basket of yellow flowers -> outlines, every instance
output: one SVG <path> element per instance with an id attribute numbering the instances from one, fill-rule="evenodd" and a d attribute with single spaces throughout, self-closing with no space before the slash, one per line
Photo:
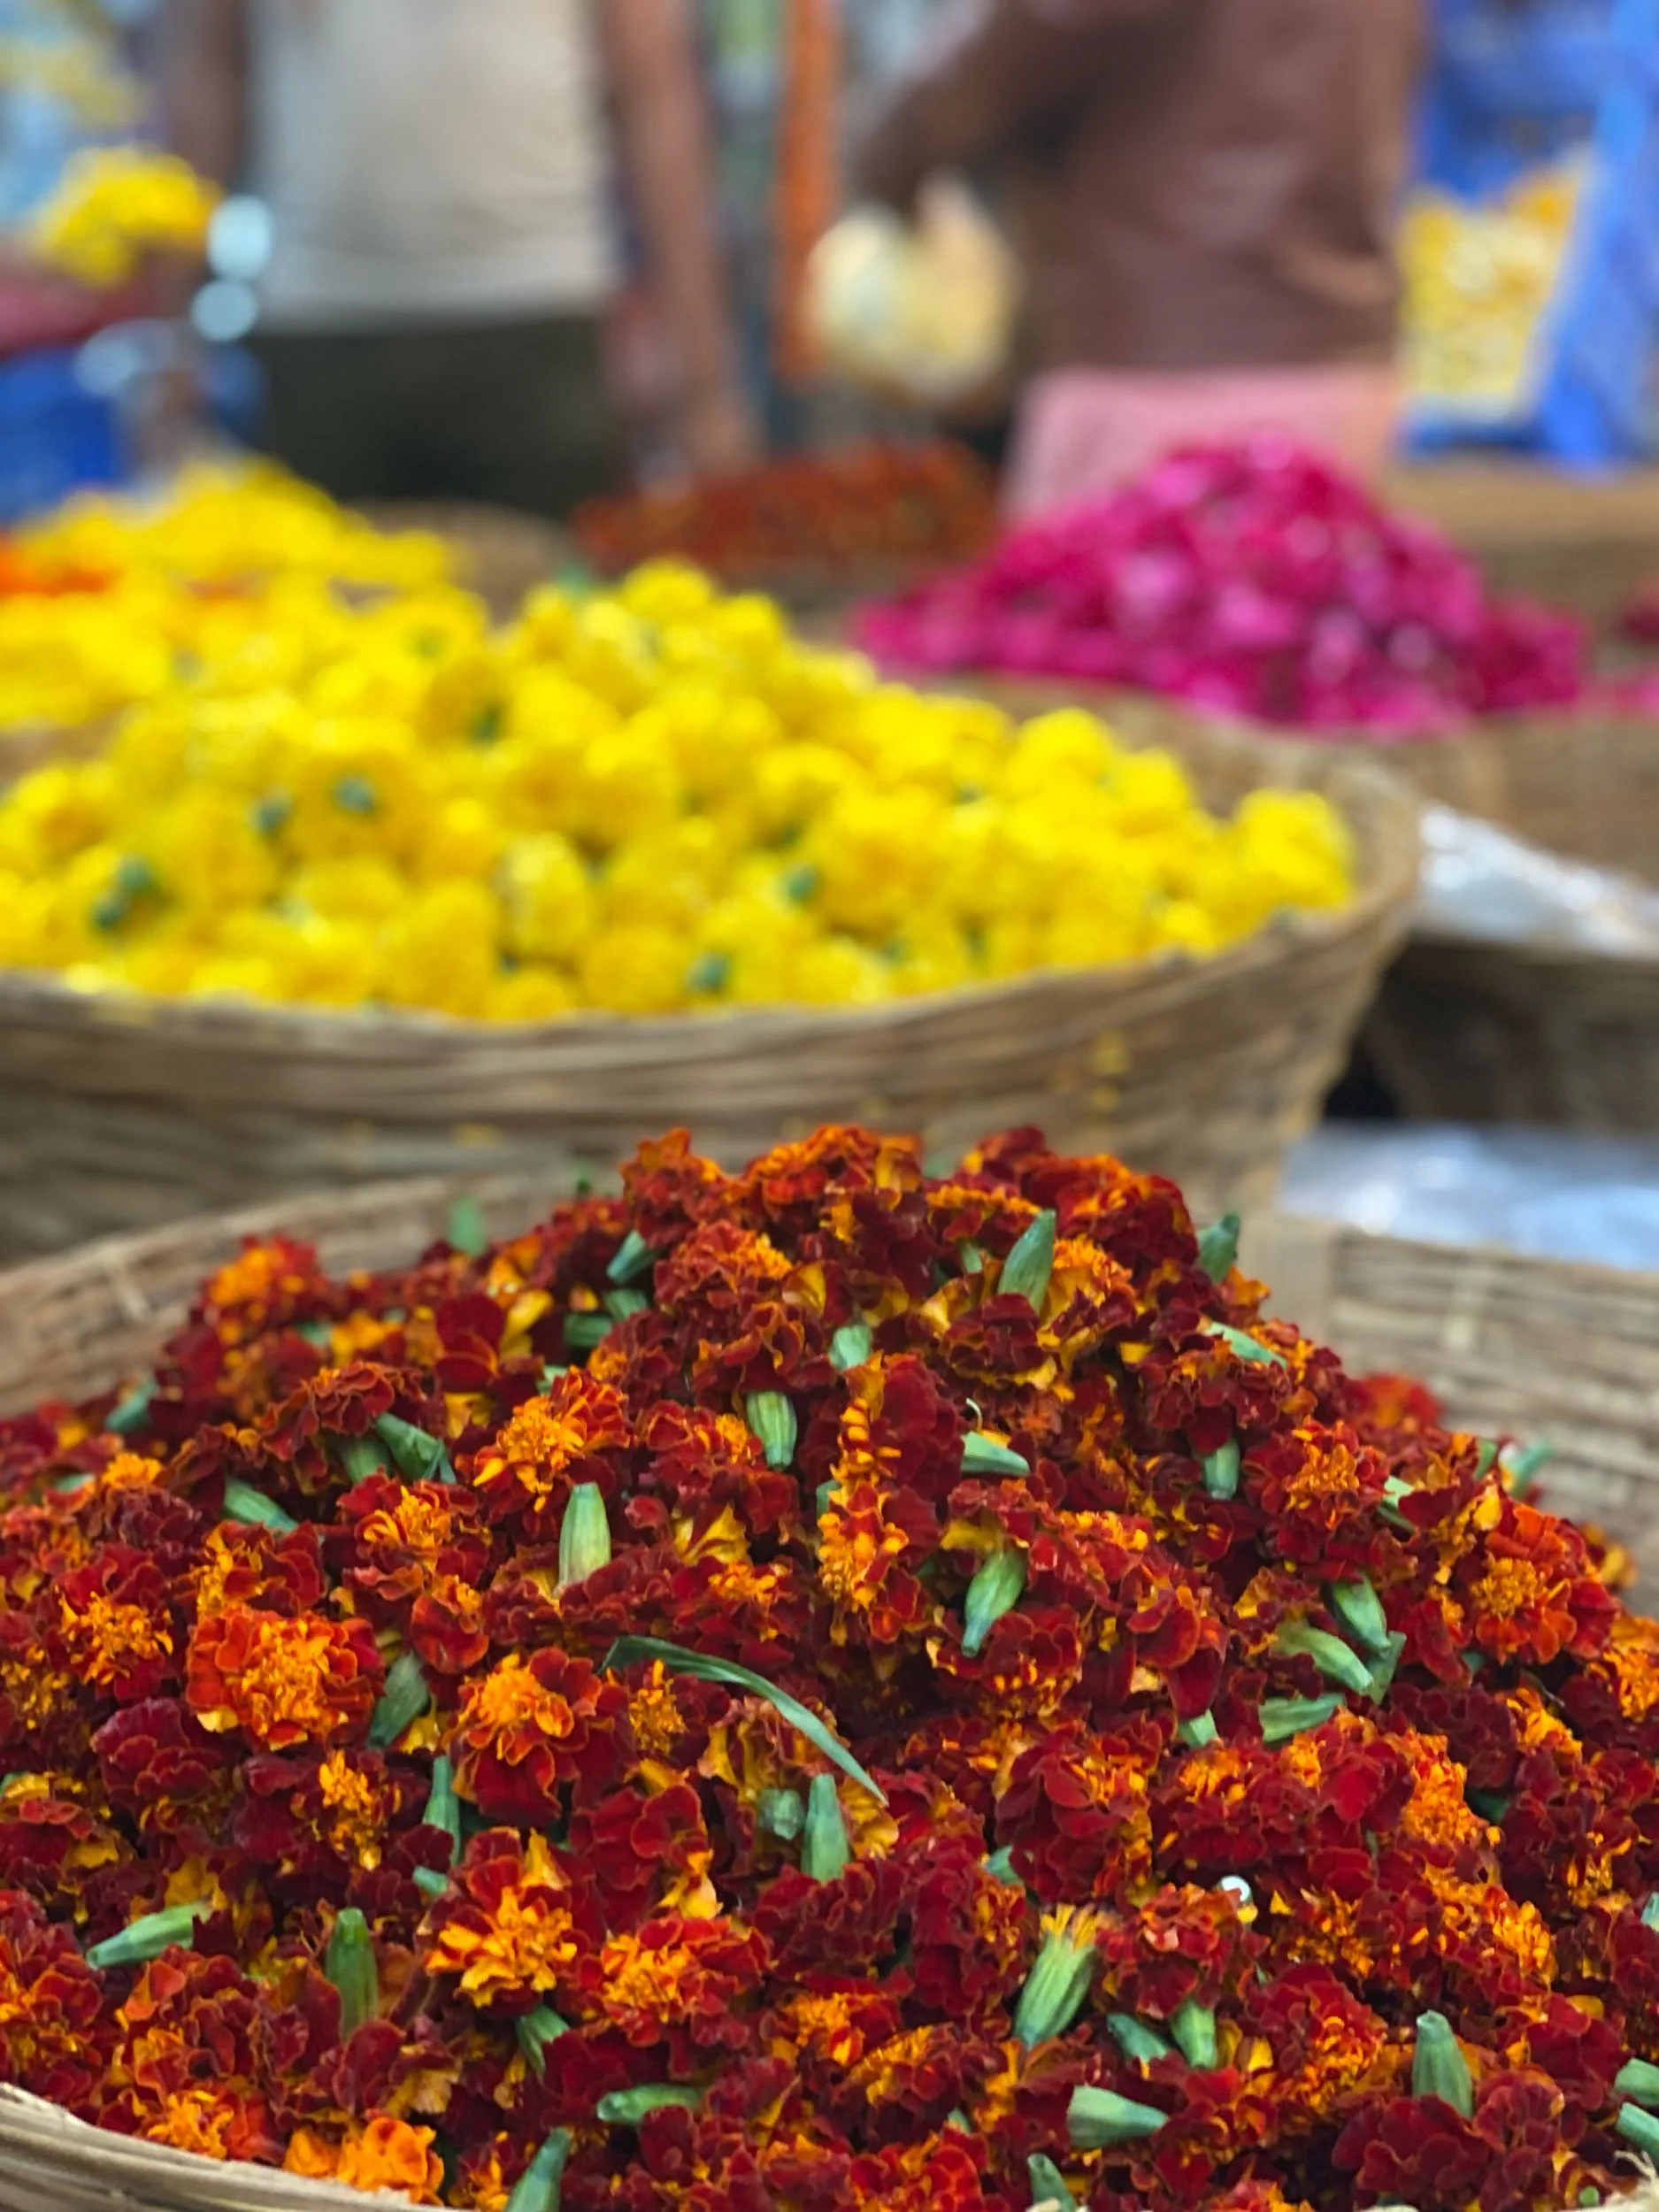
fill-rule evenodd
<path id="1" fill-rule="evenodd" d="M 721 596 L 695 571 L 658 563 L 607 595 L 543 588 L 505 630 L 453 588 L 318 611 L 219 659 L 134 710 L 96 757 L 46 764 L 0 801 L 0 1240 L 13 1254 L 364 1176 L 568 1171 L 617 1156 L 643 1132 L 684 1122 L 713 1156 L 739 1159 L 830 1117 L 917 1131 L 947 1154 L 987 1126 L 1040 1121 L 1067 1147 L 1108 1146 L 1179 1177 L 1202 1205 L 1258 1196 L 1317 1105 L 1408 919 L 1417 850 L 1412 801 L 1367 764 L 1337 764 L 1318 779 L 1270 741 L 1187 732 L 1176 751 L 1123 740 L 1076 710 L 1018 723 L 995 706 L 884 686 L 857 657 L 795 638 L 769 601 Z"/>

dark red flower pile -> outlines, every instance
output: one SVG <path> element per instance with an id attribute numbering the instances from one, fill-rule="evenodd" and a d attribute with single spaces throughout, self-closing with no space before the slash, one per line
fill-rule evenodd
<path id="1" fill-rule="evenodd" d="M 1489 1442 L 1447 1432 L 1421 1390 L 1355 1378 L 1283 1320 L 1165 1182 L 1009 1134 L 934 1179 L 906 1142 L 830 1128 L 728 1177 L 671 1137 L 628 1163 L 621 1197 L 588 1196 L 476 1256 L 442 1243 L 408 1271 L 334 1280 L 300 1245 L 253 1243 L 210 1282 L 142 1389 L 0 1423 L 0 2075 L 112 2131 L 488 2212 L 1026 2212 L 1026 2207 L 1542 2212 L 1614 2193 L 1625 2153 L 1659 2139 L 1659 1629 L 1620 1607 L 1597 1545 L 1519 1496 Z"/>
<path id="2" fill-rule="evenodd" d="M 1571 618 L 1488 597 L 1476 565 L 1425 524 L 1384 510 L 1358 485 L 1277 434 L 1177 452 L 1113 497 L 1017 530 L 978 563 L 862 611 L 856 640 L 884 664 L 911 672 L 981 671 L 1008 676 L 1079 680 L 1164 694 L 1202 708 L 1310 730 L 1366 731 L 1380 737 L 1444 733 L 1479 717 L 1578 702 L 1589 684 L 1584 635 Z"/>

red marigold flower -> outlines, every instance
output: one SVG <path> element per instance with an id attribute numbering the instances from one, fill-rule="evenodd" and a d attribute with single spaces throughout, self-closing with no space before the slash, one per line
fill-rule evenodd
<path id="1" fill-rule="evenodd" d="M 627 1712 L 627 1693 L 618 1684 L 602 1681 L 588 1661 L 549 1648 L 526 1660 L 514 1653 L 499 1663 L 488 1675 L 472 1679 L 464 1690 L 451 1742 L 457 1792 L 475 1803 L 487 1818 L 537 1826 L 558 1816 L 560 1790 L 566 1784 L 591 1795 L 613 1781 L 625 1752 L 618 1736 Z"/>
<path id="2" fill-rule="evenodd" d="M 236 1603 L 197 1624 L 187 1657 L 187 1699 L 204 1727 L 218 1734 L 236 1727 L 265 1749 L 282 1749 L 306 1742 L 326 1747 L 365 1730 L 383 1682 L 384 1669 L 367 1624 L 360 1621 L 334 1622 L 310 1613 L 290 1618 Z"/>
<path id="3" fill-rule="evenodd" d="M 617 1456 L 631 1446 L 633 1435 L 626 1403 L 619 1392 L 583 1371 L 572 1370 L 557 1377 L 547 1396 L 529 1398 L 511 1416 L 492 1444 L 476 1455 L 465 1471 L 484 1500 L 486 1513 L 496 1522 L 517 1512 L 530 1515 L 535 1526 L 557 1532 L 558 1514 L 572 1487 L 580 1482 L 595 1482 L 609 1493 L 617 1487 Z"/>
<path id="4" fill-rule="evenodd" d="M 188 1708 L 177 1698 L 155 1698 L 131 1704 L 114 1714 L 92 1740 L 102 1778 L 112 1801 L 147 1825 L 173 1828 L 188 1818 L 212 1828 L 215 1810 L 223 1809 L 231 1793 L 232 1749 L 206 1732 Z"/>
<path id="5" fill-rule="evenodd" d="M 754 2032 L 744 2001 L 753 1997 L 768 1962 L 768 1946 L 757 1932 L 724 1916 L 699 1920 L 669 1913 L 647 1921 L 635 1934 L 613 1935 L 583 1967 L 586 1998 L 635 2046 L 667 2046 L 672 2073 L 706 2062 L 698 2054 L 743 2048 Z"/>
<path id="6" fill-rule="evenodd" d="M 1618 1605 L 1594 1573 L 1580 1534 L 1568 1525 L 1506 1495 L 1502 1501 L 1497 1523 L 1460 1567 L 1456 1584 L 1468 1609 L 1471 1633 L 1481 1647 L 1499 1658 L 1520 1657 L 1542 1665 L 1566 1649 L 1585 1659 L 1595 1656 L 1605 1646 Z"/>
<path id="7" fill-rule="evenodd" d="M 60 1626 L 64 1640 L 80 1678 L 122 1703 L 154 1695 L 174 1674 L 174 1636 L 165 1579 L 152 1561 L 123 1545 L 107 1544 L 64 1578 L 59 1586 Z"/>
<path id="8" fill-rule="evenodd" d="M 1151 1866 L 1152 1838 L 1147 1777 L 1127 1755 L 1127 1746 L 1076 1730 L 1056 1730 L 1016 1759 L 1006 1787 L 996 1801 L 995 1829 L 998 1843 L 1011 1847 L 1014 1869 L 1043 1904 L 1056 1905 L 1082 1899 L 1108 1897 L 1125 1886 L 1142 1883 Z"/>
<path id="9" fill-rule="evenodd" d="M 498 2005 L 511 2012 L 527 2011 L 549 1993 L 575 1988 L 577 1965 L 591 1950 L 599 1932 L 586 1893 L 539 1833 L 524 1841 L 509 1831 L 495 1830 L 474 1838 L 452 1879 L 451 1889 L 434 1908 L 427 1924 L 430 1941 L 423 1960 L 428 1974 L 455 1978 L 459 1994 L 481 2008 Z"/>

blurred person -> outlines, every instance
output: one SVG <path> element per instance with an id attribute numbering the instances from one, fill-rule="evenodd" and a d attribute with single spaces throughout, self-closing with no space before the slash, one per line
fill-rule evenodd
<path id="1" fill-rule="evenodd" d="M 861 150 L 859 184 L 868 195 L 909 211 L 924 180 L 939 171 L 983 172 L 996 188 L 1024 268 L 1029 380 L 1019 404 L 1005 500 L 1015 517 L 1046 511 L 1113 489 L 1175 444 L 1278 426 L 1364 475 L 1386 459 L 1395 427 L 1397 285 L 1392 245 L 1425 27 L 1421 0 L 954 0 L 872 124 Z"/>
<path id="2" fill-rule="evenodd" d="M 708 134 L 688 0 L 168 0 L 166 93 L 173 144 L 202 172 L 228 187 L 242 181 L 269 207 L 274 237 L 253 343 L 269 385 L 263 442 L 279 459 L 343 500 L 470 498 L 560 517 L 586 496 L 616 488 L 622 442 L 605 372 L 603 317 L 618 281 L 605 128 L 608 91 L 649 277 L 678 357 L 680 455 L 696 471 L 730 466 L 748 457 L 753 438 L 737 375 L 714 233 Z"/>

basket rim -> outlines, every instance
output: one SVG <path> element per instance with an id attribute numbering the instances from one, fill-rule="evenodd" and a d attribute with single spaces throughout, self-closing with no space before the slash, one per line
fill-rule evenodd
<path id="1" fill-rule="evenodd" d="M 0 2150 L 10 2146 L 38 2165 L 57 2166 L 56 2149 L 85 2193 L 126 2203 L 131 2212 L 144 2212 L 146 2180 L 158 2192 L 154 2203 L 177 2201 L 168 2183 L 184 2181 L 188 2202 L 233 2208 L 238 2212 L 349 2212 L 368 2201 L 409 2203 L 399 2192 L 365 2192 L 249 2161 L 220 2160 L 92 2124 L 58 2104 L 10 2084 L 0 2084 Z"/>
<path id="2" fill-rule="evenodd" d="M 795 1002 L 641 1018 L 588 1009 L 555 1020 L 496 1024 L 419 1008 L 330 1009 L 291 1002 L 197 999 L 124 991 L 87 991 L 51 970 L 0 968 L 0 1027 L 34 1017 L 68 1028 L 241 1047 L 254 1040 L 290 1041 L 316 1055 L 357 1056 L 366 1044 L 403 1042 L 503 1048 L 568 1046 L 575 1053 L 598 1046 L 668 1054 L 713 1035 L 741 1044 L 749 1038 L 774 1045 L 792 1033 L 835 1033 L 850 1040 L 926 1026 L 941 1014 L 986 1013 L 1050 992 L 1128 993 L 1178 981 L 1216 992 L 1278 967 L 1298 952 L 1339 945 L 1363 937 L 1392 914 L 1404 920 L 1418 879 L 1420 803 L 1407 784 L 1380 764 L 1333 756 L 1328 792 L 1355 840 L 1360 872 L 1354 896 L 1340 908 L 1284 910 L 1248 936 L 1208 956 L 1170 947 L 1141 960 L 1079 968 L 1041 967 L 1008 978 L 864 1004 L 818 1006 Z M 1258 787 L 1275 788 L 1270 772 Z"/>

